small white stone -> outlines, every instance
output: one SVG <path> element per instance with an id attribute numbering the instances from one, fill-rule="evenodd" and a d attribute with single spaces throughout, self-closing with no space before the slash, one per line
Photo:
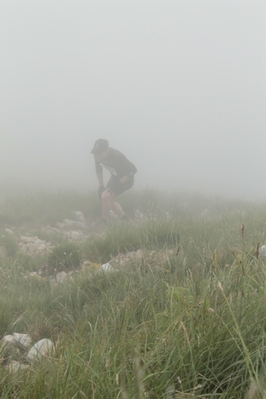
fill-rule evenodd
<path id="1" fill-rule="evenodd" d="M 166 390 L 166 399 L 170 399 L 175 397 L 175 388 L 173 384 L 172 384 L 168 386 Z"/>
<path id="2" fill-rule="evenodd" d="M 64 219 L 64 221 L 63 221 L 66 225 L 71 226 L 75 225 L 76 221 L 68 219 Z"/>
<path id="3" fill-rule="evenodd" d="M 63 271 L 61 272 L 60 272 L 56 274 L 56 278 L 55 279 L 57 283 L 62 283 L 67 277 L 67 273 Z"/>
<path id="4" fill-rule="evenodd" d="M 7 335 L 3 337 L 2 340 L 3 341 L 8 344 L 14 345 L 16 344 L 16 340 L 15 342 L 13 335 Z"/>
<path id="5" fill-rule="evenodd" d="M 51 354 L 54 350 L 54 346 L 51 340 L 44 338 L 36 343 L 29 351 L 27 357 L 29 360 L 39 359 L 43 356 L 45 356 Z"/>
<path id="6" fill-rule="evenodd" d="M 138 249 L 136 253 L 136 258 L 138 259 L 142 259 L 143 255 L 143 253 L 142 249 Z"/>
<path id="7" fill-rule="evenodd" d="M 22 236 L 21 235 L 20 240 L 21 242 L 26 243 L 33 243 L 35 241 L 34 237 Z"/>
<path id="8" fill-rule="evenodd" d="M 109 271 L 114 271 L 114 268 L 108 263 L 101 265 L 100 270 L 104 271 L 107 272 L 105 271 L 111 272 Z"/>
<path id="9" fill-rule="evenodd" d="M 79 232 L 77 231 L 71 231 L 67 233 L 67 236 L 71 239 L 75 241 L 79 241 L 81 238 L 81 236 Z"/>
<path id="10" fill-rule="evenodd" d="M 85 218 L 82 212 L 78 211 L 75 211 L 74 213 L 77 220 L 81 222 L 85 222 Z"/>
<path id="11" fill-rule="evenodd" d="M 31 345 L 32 341 L 31 337 L 27 334 L 13 333 L 13 337 L 15 341 L 21 345 L 22 347 L 27 348 Z"/>
<path id="12" fill-rule="evenodd" d="M 261 258 L 261 259 L 265 259 L 266 257 L 266 245 L 262 245 L 264 246 L 261 246 L 259 250 L 259 254 Z"/>
<path id="13" fill-rule="evenodd" d="M 9 371 L 10 372 L 18 372 L 20 370 L 25 369 L 29 367 L 29 365 L 20 364 L 18 361 L 12 360 L 5 366 Z"/>

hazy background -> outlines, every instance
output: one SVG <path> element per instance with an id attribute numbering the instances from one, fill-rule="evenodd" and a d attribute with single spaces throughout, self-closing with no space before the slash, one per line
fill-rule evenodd
<path id="1" fill-rule="evenodd" d="M 88 189 L 97 186 L 91 149 L 95 140 L 100 137 L 108 139 L 111 146 L 120 150 L 137 166 L 136 187 L 145 186 L 245 198 L 250 199 L 264 199 L 266 195 L 265 153 L 266 149 L 266 2 L 238 0 L 131 0 L 0 0 L 0 133 L 1 137 L 0 156 L 1 161 L 0 180 L 2 187 L 8 182 L 29 186 Z"/>

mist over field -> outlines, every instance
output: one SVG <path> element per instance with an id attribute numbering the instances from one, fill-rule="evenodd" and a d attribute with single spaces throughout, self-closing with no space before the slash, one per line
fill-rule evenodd
<path id="1" fill-rule="evenodd" d="M 2 0 L 0 6 L 1 61 L 0 66 L 0 156 L 1 160 L 0 185 L 28 187 L 92 189 L 97 187 L 93 157 L 90 152 L 94 142 L 99 137 L 109 139 L 110 146 L 123 152 L 137 166 L 136 187 L 150 186 L 160 189 L 188 191 L 251 199 L 265 199 L 266 97 L 266 25 L 266 3 L 243 0 L 161 1 L 137 0 L 129 3 L 121 0 L 80 1 L 58 0 L 32 1 Z"/>

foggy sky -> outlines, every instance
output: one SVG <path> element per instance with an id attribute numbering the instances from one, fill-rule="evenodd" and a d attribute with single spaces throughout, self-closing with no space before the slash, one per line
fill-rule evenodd
<path id="1" fill-rule="evenodd" d="M 0 118 L 1 156 L 0 184 L 9 181 L 15 184 L 88 189 L 97 187 L 93 158 L 90 152 L 96 138 L 108 138 L 110 146 L 123 152 L 137 166 L 136 187 L 148 186 L 162 189 L 198 192 L 250 199 L 265 199 L 266 101 L 266 3 L 262 1 L 230 0 L 76 0 L 0 0 Z"/>

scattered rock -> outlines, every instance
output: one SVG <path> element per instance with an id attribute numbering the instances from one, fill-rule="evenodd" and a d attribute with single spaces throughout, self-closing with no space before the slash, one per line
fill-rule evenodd
<path id="1" fill-rule="evenodd" d="M 76 226 L 85 227 L 85 223 L 83 222 L 72 220 L 68 219 L 64 219 L 63 223 L 68 226 Z"/>
<path id="2" fill-rule="evenodd" d="M 259 252 L 260 257 L 262 260 L 266 258 L 266 245 L 264 245 L 260 247 Z"/>
<path id="3" fill-rule="evenodd" d="M 166 390 L 166 399 L 171 399 L 175 398 L 175 388 L 173 384 L 172 384 L 168 386 Z"/>
<path id="4" fill-rule="evenodd" d="M 54 350 L 54 346 L 51 340 L 44 338 L 36 343 L 29 351 L 27 357 L 27 359 L 31 360 L 40 359 L 44 356 L 50 355 L 52 354 Z"/>
<path id="5" fill-rule="evenodd" d="M 68 274 L 64 271 L 57 273 L 55 278 L 55 282 L 60 284 L 61 283 L 68 277 Z"/>
<path id="6" fill-rule="evenodd" d="M 20 238 L 20 242 L 23 243 L 34 243 L 36 238 L 37 239 L 38 239 L 37 235 L 36 237 L 22 236 Z"/>
<path id="7" fill-rule="evenodd" d="M 75 211 L 74 214 L 76 218 L 76 220 L 80 222 L 85 223 L 85 218 L 82 212 L 78 211 Z"/>
<path id="8" fill-rule="evenodd" d="M 29 347 L 31 345 L 32 341 L 31 337 L 27 334 L 13 333 L 12 335 L 15 341 L 16 342 L 22 346 L 25 349 Z"/>
<path id="9" fill-rule="evenodd" d="M 44 356 L 52 355 L 55 348 L 51 340 L 44 338 L 36 343 L 29 350 L 27 355 L 27 359 L 30 360 L 40 359 Z M 27 334 L 14 333 L 11 335 L 7 335 L 2 338 L 2 342 L 5 344 L 15 348 L 16 352 L 14 352 L 17 357 L 18 352 L 22 354 L 22 351 L 17 352 L 18 348 L 25 350 L 31 345 L 32 341 L 31 337 Z M 9 362 L 5 367 L 11 372 L 16 372 L 22 369 L 28 368 L 29 365 L 22 364 L 15 360 L 13 360 L 9 355 Z"/>
<path id="10" fill-rule="evenodd" d="M 4 367 L 7 368 L 11 373 L 13 372 L 17 372 L 23 369 L 29 368 L 29 365 L 25 365 L 18 362 L 19 361 L 12 360 Z"/>
<path id="11" fill-rule="evenodd" d="M 131 261 L 140 261 L 143 257 L 143 251 L 140 249 L 136 251 L 127 252 L 126 254 L 120 254 L 112 258 L 112 263 L 118 263 L 121 265 L 123 265 Z"/>
<path id="12" fill-rule="evenodd" d="M 110 263 L 106 263 L 106 264 L 101 265 L 100 270 L 106 272 L 111 272 L 115 270 Z"/>
<path id="13" fill-rule="evenodd" d="M 7 252 L 4 246 L 0 246 L 0 257 L 5 257 L 7 254 Z"/>
<path id="14" fill-rule="evenodd" d="M 14 345 L 16 345 L 16 342 L 13 336 L 14 335 L 7 335 L 3 337 L 2 340 L 4 342 L 7 344 Z"/>
<path id="15" fill-rule="evenodd" d="M 53 246 L 50 242 L 47 242 L 38 238 L 38 236 L 30 237 L 26 236 L 22 236 L 20 237 L 19 248 L 20 252 L 31 255 L 41 255 L 46 254 L 52 250 Z"/>
<path id="16" fill-rule="evenodd" d="M 82 239 L 82 233 L 81 233 L 78 231 L 69 231 L 65 233 L 65 236 L 71 241 L 81 241 Z"/>

